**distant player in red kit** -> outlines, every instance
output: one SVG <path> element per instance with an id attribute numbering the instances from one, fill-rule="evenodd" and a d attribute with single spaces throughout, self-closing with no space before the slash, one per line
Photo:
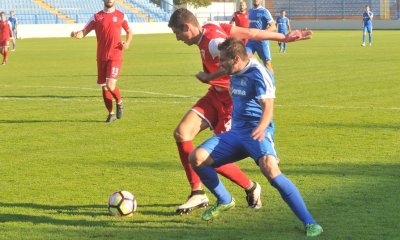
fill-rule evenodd
<path id="1" fill-rule="evenodd" d="M 132 31 L 129 27 L 126 15 L 120 11 L 115 9 L 115 0 L 103 0 L 104 4 L 104 9 L 93 16 L 82 30 L 71 33 L 71 37 L 80 39 L 86 36 L 90 31 L 95 30 L 97 38 L 97 58 L 98 78 L 97 83 L 102 86 L 103 98 L 109 114 L 105 122 L 112 122 L 122 117 L 123 111 L 123 104 L 120 92 L 116 85 L 121 70 L 123 59 L 123 50 L 128 49 L 133 37 Z M 127 35 L 125 41 L 121 41 L 121 29 L 123 28 Z M 113 98 L 116 102 L 116 115 L 113 109 Z"/>
<path id="2" fill-rule="evenodd" d="M 8 56 L 9 46 L 10 38 L 12 38 L 12 30 L 11 23 L 7 20 L 5 12 L 1 12 L 0 15 L 1 15 L 0 30 L 0 47 L 1 53 L 3 56 L 3 60 L 2 65 L 6 65 L 7 60 Z"/>
<path id="3" fill-rule="evenodd" d="M 240 7 L 239 11 L 234 12 L 234 13 L 230 22 L 230 24 L 235 23 L 236 26 L 240 27 L 244 27 L 248 28 L 249 26 L 249 21 L 248 17 L 247 6 L 246 2 L 242 1 L 240 3 Z"/>
<path id="4" fill-rule="evenodd" d="M 234 24 L 239 27 L 243 27 L 248 28 L 249 26 L 249 21 L 246 2 L 242 1 L 240 3 L 240 7 L 239 11 L 234 12 L 234 13 L 230 22 L 230 24 L 236 23 Z M 247 40 L 248 39 L 243 39 L 243 41 L 246 45 Z"/>

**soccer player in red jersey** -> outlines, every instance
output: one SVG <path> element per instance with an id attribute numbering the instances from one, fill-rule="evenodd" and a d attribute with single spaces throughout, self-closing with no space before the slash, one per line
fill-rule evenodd
<path id="1" fill-rule="evenodd" d="M 245 28 L 234 26 L 230 24 L 219 24 L 211 23 L 200 26 L 196 17 L 187 9 L 182 8 L 175 11 L 170 18 L 168 26 L 171 28 L 178 41 L 182 41 L 189 46 L 196 45 L 199 47 L 204 72 L 199 72 L 195 77 L 202 82 L 211 85 L 206 95 L 199 100 L 184 116 L 174 131 L 174 135 L 181 161 L 186 173 L 187 178 L 191 186 L 192 191 L 187 201 L 176 209 L 178 214 L 187 213 L 196 208 L 208 205 L 209 201 L 203 189 L 202 183 L 190 164 L 188 158 L 189 154 L 195 149 L 192 142 L 196 135 L 207 128 L 211 128 L 216 135 L 229 130 L 230 126 L 232 106 L 232 102 L 229 92 L 229 84 L 230 78 L 219 64 L 219 54 L 218 45 L 230 36 L 242 39 L 267 40 L 266 39 L 285 42 L 307 39 L 311 37 L 312 32 L 308 30 L 298 30 L 294 31 L 288 35 L 256 29 Z M 259 184 L 252 181 L 233 163 L 216 168 L 218 173 L 226 177 L 241 187 L 246 190 L 246 197 L 249 207 L 254 208 L 259 208 L 262 206 L 260 197 L 261 191 Z"/>
<path id="2" fill-rule="evenodd" d="M 116 84 L 121 70 L 123 58 L 123 50 L 128 49 L 133 37 L 132 31 L 129 27 L 126 15 L 120 11 L 115 9 L 115 0 L 103 0 L 104 4 L 104 9 L 93 16 L 82 30 L 71 33 L 71 37 L 80 39 L 86 36 L 90 31 L 95 30 L 97 39 L 97 58 L 98 78 L 97 83 L 102 86 L 103 98 L 109 114 L 105 122 L 111 122 L 121 118 L 123 113 L 123 104 L 120 92 Z M 126 40 L 121 42 L 121 31 L 122 27 L 126 33 Z M 114 113 L 113 106 L 113 98 L 116 102 L 116 114 Z"/>
<path id="3" fill-rule="evenodd" d="M 230 24 L 236 23 L 234 24 L 239 27 L 244 27 L 248 28 L 249 26 L 249 21 L 246 2 L 242 1 L 240 3 L 240 7 L 239 11 L 234 12 L 234 13 L 230 22 Z M 246 45 L 247 42 L 247 39 L 243 39 L 243 41 Z"/>
<path id="4" fill-rule="evenodd" d="M 236 23 L 235 24 L 236 26 L 241 27 L 249 27 L 249 21 L 246 2 L 242 1 L 241 0 L 239 11 L 234 12 L 234 13 L 230 22 L 230 24 Z"/>
<path id="5" fill-rule="evenodd" d="M 6 65 L 7 60 L 9 51 L 9 48 L 10 38 L 12 38 L 12 30 L 11 23 L 7 20 L 5 12 L 1 12 L 0 15 L 1 15 L 0 30 L 0 49 L 1 53 L 3 56 L 3 60 L 2 65 Z"/>

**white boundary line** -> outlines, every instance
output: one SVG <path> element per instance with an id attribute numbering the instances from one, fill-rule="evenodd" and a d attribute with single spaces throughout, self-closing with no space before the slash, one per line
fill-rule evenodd
<path id="1" fill-rule="evenodd" d="M 310 108 L 315 108 L 338 109 L 358 109 L 379 110 L 400 111 L 400 107 L 385 107 L 363 106 L 343 106 L 321 105 L 284 105 L 276 104 L 275 106 L 279 107 Z M 122 90 L 123 92 L 140 93 L 152 95 L 167 96 L 180 98 L 185 99 L 193 99 L 193 101 L 162 101 L 163 103 L 184 104 L 191 103 L 198 99 L 198 97 L 192 96 L 183 95 L 166 93 L 154 92 L 138 90 Z M 82 90 L 99 91 L 99 88 L 74 87 L 56 86 L 17 86 L 20 88 L 43 88 L 66 89 L 75 89 Z M 50 97 L 45 97 L 41 98 L 40 96 L 32 98 L 26 97 L 0 97 L 1 100 L 27 100 L 48 101 Z M 77 99 L 65 98 L 61 97 L 54 97 L 54 100 L 66 101 L 70 101 L 72 100 L 76 101 L 89 102 L 99 102 L 102 100 Z M 161 101 L 143 100 L 136 100 L 128 99 L 132 102 L 143 103 L 157 103 L 161 102 Z M 8 85 L 3 85 L 3 87 L 15 87 Z M 76 98 L 80 98 L 77 95 Z"/>

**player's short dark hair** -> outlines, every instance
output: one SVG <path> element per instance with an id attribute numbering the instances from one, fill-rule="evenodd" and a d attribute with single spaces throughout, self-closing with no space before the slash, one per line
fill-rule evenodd
<path id="1" fill-rule="evenodd" d="M 0 12 L 0 15 L 4 15 L 3 14 L 5 15 L 5 12 L 1 11 L 3 12 Z"/>
<path id="2" fill-rule="evenodd" d="M 191 24 L 195 26 L 199 26 L 198 20 L 192 12 L 184 8 L 179 8 L 181 9 L 177 9 L 171 16 L 168 25 L 168 27 L 173 28 L 171 27 L 182 30 L 184 26 L 185 23 L 187 23 Z"/>
<path id="3" fill-rule="evenodd" d="M 224 52 L 228 58 L 234 59 L 238 54 L 242 59 L 247 59 L 248 57 L 246 50 L 245 45 L 243 41 L 236 38 L 227 38 L 224 42 L 219 45 L 218 48 L 220 51 L 224 51 Z"/>

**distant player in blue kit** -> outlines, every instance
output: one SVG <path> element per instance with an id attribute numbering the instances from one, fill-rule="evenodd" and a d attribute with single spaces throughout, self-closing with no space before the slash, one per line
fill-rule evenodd
<path id="1" fill-rule="evenodd" d="M 287 204 L 304 225 L 307 236 L 316 236 L 322 233 L 323 229 L 316 222 L 308 211 L 300 193 L 294 184 L 282 174 L 279 168 L 274 142 L 273 106 L 275 97 L 275 89 L 273 75 L 261 64 L 255 59 L 249 59 L 243 42 L 234 38 L 229 38 L 219 46 L 220 54 L 220 65 L 231 77 L 230 91 L 233 103 L 232 120 L 231 130 L 208 139 L 192 152 L 190 156 L 190 162 L 204 184 L 217 198 L 217 202 L 202 214 L 202 219 L 208 221 L 235 206 L 235 201 L 219 179 L 214 168 L 226 164 L 238 161 L 248 157 L 252 158 L 273 187 L 277 189 Z"/>
<path id="2" fill-rule="evenodd" d="M 370 10 L 370 6 L 368 5 L 365 6 L 365 11 L 363 14 L 363 37 L 361 46 L 365 46 L 366 42 L 366 35 L 367 31 L 369 35 L 369 45 L 372 46 L 372 31 L 373 27 L 372 24 L 373 14 Z"/>
<path id="3" fill-rule="evenodd" d="M 268 10 L 261 6 L 262 0 L 254 0 L 253 4 L 254 8 L 250 9 L 249 14 L 250 28 L 253 28 L 275 32 L 276 31 L 276 27 L 275 23 L 271 14 Z M 246 51 L 252 54 L 256 52 L 270 72 L 273 72 L 272 63 L 271 61 L 272 59 L 270 51 L 269 42 L 268 40 L 258 41 L 253 40 L 249 40 L 246 45 Z"/>
<path id="4" fill-rule="evenodd" d="M 280 16 L 278 16 L 276 21 L 277 31 L 279 33 L 285 34 L 285 35 L 289 33 L 291 30 L 290 22 L 288 17 L 286 17 L 286 11 L 281 9 Z M 279 49 L 280 54 L 281 52 L 286 53 L 287 43 L 279 42 L 278 41 Z"/>
<path id="5" fill-rule="evenodd" d="M 9 16 L 8 20 L 11 24 L 12 28 L 12 36 L 11 40 L 13 44 L 13 48 L 12 51 L 15 51 L 16 49 L 16 43 L 18 27 L 18 21 L 16 17 L 15 16 L 14 11 L 10 11 L 10 18 Z"/>

